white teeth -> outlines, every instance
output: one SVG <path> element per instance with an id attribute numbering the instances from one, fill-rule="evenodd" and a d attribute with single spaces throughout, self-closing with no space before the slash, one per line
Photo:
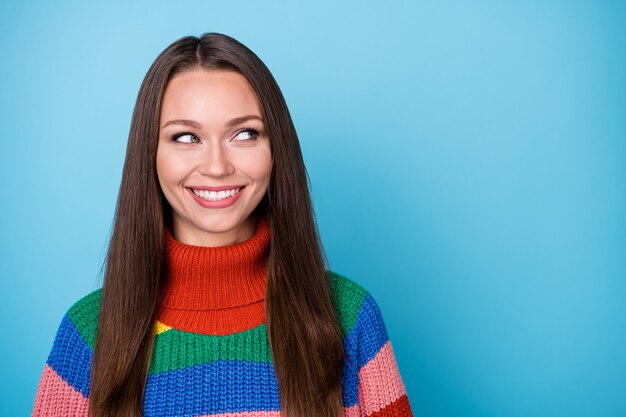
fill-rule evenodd
<path id="1" fill-rule="evenodd" d="M 218 201 L 232 196 L 240 191 L 240 187 L 236 189 L 226 190 L 218 191 L 220 192 L 191 189 L 195 194 L 204 199 L 211 201 Z"/>

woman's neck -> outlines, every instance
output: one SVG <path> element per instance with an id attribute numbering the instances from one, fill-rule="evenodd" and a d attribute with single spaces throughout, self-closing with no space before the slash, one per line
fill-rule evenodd
<path id="1" fill-rule="evenodd" d="M 216 247 L 233 245 L 248 240 L 254 235 L 257 222 L 258 222 L 258 214 L 253 212 L 240 224 L 227 231 L 219 232 L 208 232 L 192 225 L 186 220 L 174 213 L 173 220 L 173 230 L 170 231 L 172 236 L 176 241 L 190 245 L 206 247 Z"/>

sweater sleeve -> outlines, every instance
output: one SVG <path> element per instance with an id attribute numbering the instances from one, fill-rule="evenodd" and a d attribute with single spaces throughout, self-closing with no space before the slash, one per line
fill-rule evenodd
<path id="1" fill-rule="evenodd" d="M 91 357 L 91 350 L 80 335 L 69 314 L 65 314 L 57 331 L 52 347 L 40 378 L 32 412 L 33 417 L 47 416 L 54 417 L 69 416 L 88 417 L 88 406 L 89 384 Z"/>
<path id="2" fill-rule="evenodd" d="M 405 386 L 401 377 L 393 350 L 379 306 L 370 293 L 367 293 L 363 301 L 356 324 L 358 372 L 358 399 L 362 417 L 408 417 L 413 416 L 407 396 Z"/>

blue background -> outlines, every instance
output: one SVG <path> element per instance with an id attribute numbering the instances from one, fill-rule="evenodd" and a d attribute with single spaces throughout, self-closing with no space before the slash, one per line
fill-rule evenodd
<path id="1" fill-rule="evenodd" d="M 626 7 L 622 1 L 549 1 L 535 2 L 457 1 L 407 2 L 270 2 L 264 1 L 0 2 L 1 94 L 0 184 L 1 188 L 0 311 L 3 321 L 0 414 L 9 416 L 30 414 L 41 373 L 62 315 L 72 303 L 98 286 L 120 181 L 131 114 L 141 81 L 157 54 L 179 37 L 213 31 L 229 34 L 255 51 L 270 68 L 282 89 L 299 134 L 310 178 L 319 226 L 332 268 L 364 285 L 380 304 L 413 411 L 420 416 L 626 416 L 626 75 Z"/>

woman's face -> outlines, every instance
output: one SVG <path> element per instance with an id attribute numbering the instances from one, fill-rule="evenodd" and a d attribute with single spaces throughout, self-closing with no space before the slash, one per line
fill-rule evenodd
<path id="1" fill-rule="evenodd" d="M 251 215 L 267 191 L 272 167 L 272 160 L 269 139 L 266 134 L 259 100 L 255 91 L 244 76 L 232 70 L 202 70 L 186 71 L 175 76 L 167 85 L 161 106 L 159 135 L 156 159 L 157 176 L 162 190 L 172 208 L 174 237 L 181 242 L 201 246 L 223 246 L 240 242 L 250 238 L 254 232 L 257 220 Z"/>

